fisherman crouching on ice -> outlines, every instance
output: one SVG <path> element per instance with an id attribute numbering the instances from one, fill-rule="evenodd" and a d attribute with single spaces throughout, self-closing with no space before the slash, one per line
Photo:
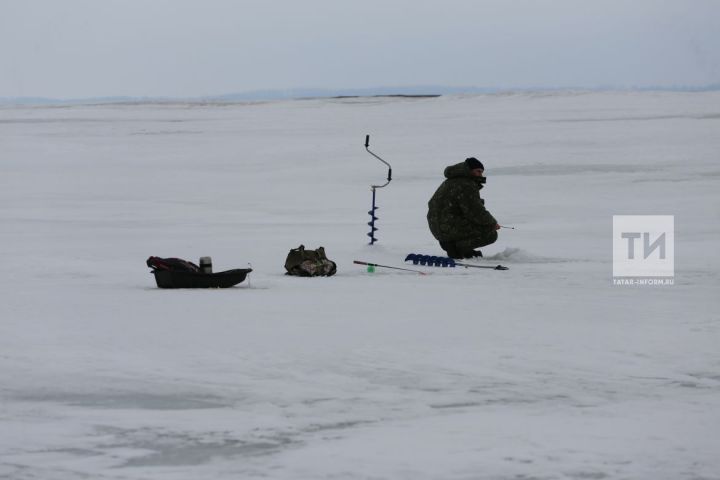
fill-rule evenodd
<path id="1" fill-rule="evenodd" d="M 472 157 L 462 162 L 445 168 L 444 173 L 446 179 L 438 188 L 428 203 L 429 210 L 427 216 L 430 231 L 450 257 L 456 259 L 482 257 L 482 253 L 475 249 L 494 243 L 498 237 L 499 224 L 484 206 L 484 201 L 478 194 L 486 182 L 483 163 Z"/>

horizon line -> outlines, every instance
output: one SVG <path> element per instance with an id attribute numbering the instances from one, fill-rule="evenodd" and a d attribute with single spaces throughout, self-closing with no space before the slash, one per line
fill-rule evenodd
<path id="1" fill-rule="evenodd" d="M 225 103 L 281 100 L 299 100 L 329 98 L 392 97 L 438 97 L 444 95 L 521 93 L 566 92 L 649 92 L 653 91 L 666 92 L 704 92 L 720 90 L 720 82 L 698 86 L 679 85 L 669 86 L 648 85 L 644 86 L 615 86 L 611 85 L 590 87 L 575 86 L 553 87 L 487 87 L 415 86 L 345 88 L 300 88 L 252 90 L 241 92 L 210 95 L 178 96 L 144 95 L 109 95 L 65 98 L 38 96 L 26 96 L 0 97 L 0 105 L 43 105 L 103 103 L 191 103 L 214 102 Z"/>

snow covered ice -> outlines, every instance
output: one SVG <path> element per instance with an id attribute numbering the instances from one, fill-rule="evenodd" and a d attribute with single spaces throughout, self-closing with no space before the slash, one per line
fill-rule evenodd
<path id="1" fill-rule="evenodd" d="M 0 477 L 14 480 L 119 479 L 598 479 L 720 479 L 720 300 L 720 187 L 720 93 L 577 93 L 453 96 L 428 99 L 326 99 L 244 104 L 146 104 L 0 108 L 0 242 L 3 260 L 0 311 Z M 487 263 L 503 263 L 510 271 L 413 267 L 402 262 L 410 252 L 442 254 L 425 225 L 426 202 L 442 180 L 443 167 L 475 155 L 485 164 L 489 183 L 482 193 L 492 214 L 517 230 L 501 230 L 499 242 L 484 249 Z M 623 214 L 675 215 L 675 286 L 627 287 L 612 285 L 612 216 Z M 216 271 L 253 265 L 249 281 L 226 290 L 158 290 L 144 263 L 150 255 L 196 260 L 210 254 Z M 340 269 L 336 277 L 304 279 L 283 276 L 285 254 L 298 245 L 324 248 Z M 393 164 L 393 183 L 378 192 L 378 244 L 367 246 L 371 185 L 384 181 L 387 169 L 364 151 L 365 134 L 371 134 L 371 149 Z M 428 276 L 380 269 L 370 274 L 352 260 L 431 270 Z"/>

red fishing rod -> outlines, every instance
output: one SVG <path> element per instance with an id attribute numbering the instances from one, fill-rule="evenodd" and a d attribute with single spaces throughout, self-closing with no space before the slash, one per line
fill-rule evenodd
<path id="1" fill-rule="evenodd" d="M 418 270 L 391 266 L 383 265 L 374 263 L 366 262 L 356 260 L 352 262 L 355 264 L 364 265 L 371 267 L 378 267 L 398 270 L 410 272 L 417 273 L 421 275 L 428 275 L 431 273 Z"/>

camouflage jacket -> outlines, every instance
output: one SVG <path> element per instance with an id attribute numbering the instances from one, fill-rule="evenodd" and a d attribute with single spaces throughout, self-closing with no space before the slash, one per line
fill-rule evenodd
<path id="1" fill-rule="evenodd" d="M 434 237 L 440 241 L 453 241 L 485 235 L 493 230 L 497 222 L 484 206 L 484 200 L 480 198 L 479 191 L 483 186 L 471 173 L 464 161 L 455 165 L 449 166 L 444 170 L 445 180 L 436 191 L 428 203 L 428 212 L 427 216 L 429 227 Z"/>

